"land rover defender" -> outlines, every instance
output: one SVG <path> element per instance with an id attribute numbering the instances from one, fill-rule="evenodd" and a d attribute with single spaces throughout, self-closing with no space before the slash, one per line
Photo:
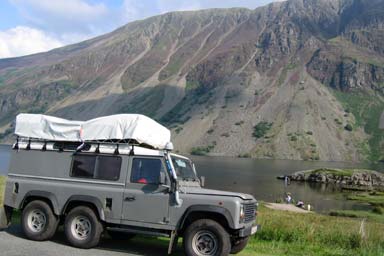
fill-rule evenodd
<path id="1" fill-rule="evenodd" d="M 191 160 L 183 156 L 171 153 L 172 146 L 169 141 L 162 146 L 157 148 L 150 144 L 149 133 L 161 134 L 159 124 L 152 123 L 147 128 L 151 131 L 145 135 L 138 135 L 133 132 L 122 137 L 107 131 L 108 136 L 92 136 L 86 140 L 81 137 L 88 131 L 96 132 L 99 126 L 87 127 L 85 123 L 77 122 L 74 127 L 79 130 L 79 140 L 67 135 L 68 123 L 39 116 L 37 123 L 33 118 L 38 115 L 25 115 L 16 120 L 16 131 L 17 139 L 13 147 L 5 193 L 4 203 L 6 215 L 9 221 L 14 210 L 20 210 L 22 228 L 27 238 L 38 241 L 50 239 L 55 233 L 59 225 L 64 225 L 65 236 L 71 245 L 81 248 L 91 248 L 98 244 L 103 231 L 114 237 L 132 238 L 136 234 L 170 237 L 168 253 L 172 252 L 178 238 L 182 237 L 186 255 L 225 255 L 238 253 L 246 246 L 249 236 L 255 233 L 258 227 L 255 223 L 257 202 L 251 195 L 206 189 L 202 187 L 202 180 L 197 176 L 195 167 Z M 125 131 L 134 124 L 128 121 L 133 115 L 121 115 L 116 117 Z M 38 134 L 38 130 L 56 129 L 59 124 L 59 136 L 45 136 Z M 104 119 L 97 123 L 116 123 L 116 119 Z M 137 124 L 143 121 L 135 119 L 136 129 L 143 129 Z M 23 126 L 23 121 L 29 122 L 28 126 Z M 33 131 L 22 132 L 27 127 Z"/>

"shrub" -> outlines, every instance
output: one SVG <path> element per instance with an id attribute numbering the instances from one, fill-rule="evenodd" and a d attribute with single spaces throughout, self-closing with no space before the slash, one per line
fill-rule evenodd
<path id="1" fill-rule="evenodd" d="M 307 131 L 307 135 L 313 135 L 313 132 L 311 131 Z"/>
<path id="2" fill-rule="evenodd" d="M 377 214 L 384 214 L 384 208 L 379 206 L 375 206 L 372 210 L 372 212 L 376 213 Z"/>
<path id="3" fill-rule="evenodd" d="M 183 129 L 183 127 L 177 127 L 175 130 L 176 134 L 179 134 Z"/>
<path id="4" fill-rule="evenodd" d="M 341 125 L 342 123 L 339 119 L 335 118 L 334 121 L 337 123 L 335 124 Z"/>
<path id="5" fill-rule="evenodd" d="M 268 122 L 263 121 L 259 123 L 254 127 L 253 137 L 258 138 L 256 139 L 264 137 L 271 128 L 273 124 Z"/>
<path id="6" fill-rule="evenodd" d="M 206 155 L 216 146 L 212 145 L 210 145 L 206 147 L 196 147 L 192 148 L 190 153 L 193 155 L 199 155 L 201 156 Z M 215 142 L 214 144 L 216 144 Z"/>
<path id="7" fill-rule="evenodd" d="M 351 132 L 353 129 L 353 128 L 351 124 L 347 124 L 344 128 L 346 130 Z"/>
<path id="8" fill-rule="evenodd" d="M 290 140 L 293 142 L 296 142 L 298 140 L 297 137 L 298 136 L 291 136 Z"/>

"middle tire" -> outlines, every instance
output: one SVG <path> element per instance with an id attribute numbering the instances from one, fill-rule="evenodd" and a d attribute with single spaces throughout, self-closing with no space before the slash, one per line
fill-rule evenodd
<path id="1" fill-rule="evenodd" d="M 70 211 L 65 220 L 65 233 L 66 237 L 70 244 L 74 246 L 79 248 L 88 249 L 94 247 L 99 243 L 101 235 L 103 231 L 103 227 L 95 213 L 91 208 L 84 206 L 78 206 Z"/>

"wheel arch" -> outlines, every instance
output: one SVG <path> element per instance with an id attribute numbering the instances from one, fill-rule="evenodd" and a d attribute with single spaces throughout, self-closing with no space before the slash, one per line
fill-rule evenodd
<path id="1" fill-rule="evenodd" d="M 36 200 L 40 200 L 45 202 L 50 206 L 56 216 L 60 215 L 60 212 L 57 198 L 54 194 L 46 191 L 42 191 L 34 190 L 26 193 L 24 197 L 19 206 L 19 209 L 22 209 L 29 203 Z"/>
<path id="2" fill-rule="evenodd" d="M 105 215 L 103 205 L 99 199 L 93 196 L 83 195 L 73 195 L 68 199 L 61 212 L 61 214 L 67 214 L 69 211 L 78 206 L 87 206 L 94 210 L 97 215 L 100 219 L 100 220 L 105 221 Z"/>
<path id="3" fill-rule="evenodd" d="M 194 221 L 201 219 L 210 219 L 215 221 L 222 225 L 226 229 L 229 231 L 235 229 L 235 227 L 232 216 L 228 210 L 222 207 L 209 205 L 195 205 L 188 208 L 179 222 L 177 228 L 181 234 L 183 233 L 187 226 Z"/>

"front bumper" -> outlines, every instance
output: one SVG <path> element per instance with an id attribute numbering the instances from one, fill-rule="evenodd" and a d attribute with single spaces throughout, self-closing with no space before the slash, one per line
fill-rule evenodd
<path id="1" fill-rule="evenodd" d="M 253 235 L 259 230 L 260 230 L 261 226 L 259 225 L 251 225 L 249 226 L 248 226 L 244 228 L 239 231 L 239 237 L 247 237 Z"/>

